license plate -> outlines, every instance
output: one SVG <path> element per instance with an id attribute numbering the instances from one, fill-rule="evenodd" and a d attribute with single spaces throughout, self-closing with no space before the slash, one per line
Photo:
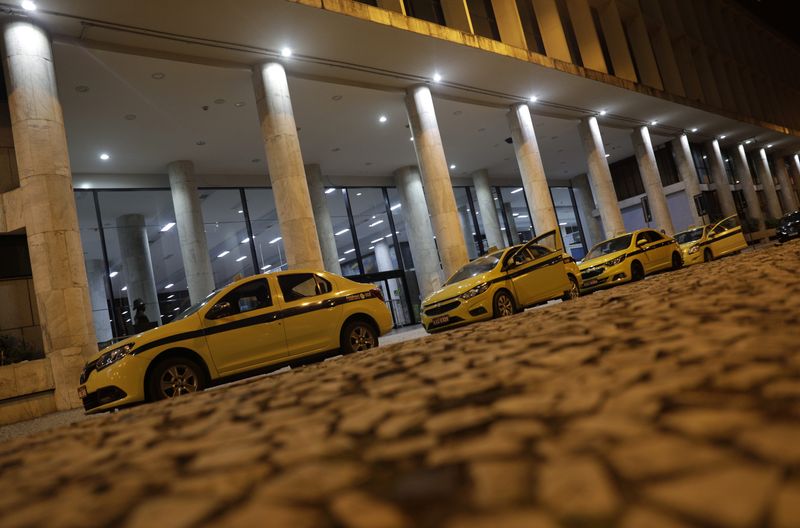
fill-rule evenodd
<path id="1" fill-rule="evenodd" d="M 451 318 L 447 315 L 443 315 L 445 316 L 440 316 L 433 319 L 432 321 L 432 325 L 437 325 L 435 326 L 446 324 L 450 319 Z"/>
<path id="2" fill-rule="evenodd" d="M 590 286 L 594 285 L 598 283 L 598 281 L 597 279 L 594 279 L 590 280 L 584 281 L 584 286 Z"/>
<path id="3" fill-rule="evenodd" d="M 86 397 L 88 393 L 86 387 L 84 386 L 80 386 L 78 389 L 78 394 L 81 399 L 85 398 Z"/>

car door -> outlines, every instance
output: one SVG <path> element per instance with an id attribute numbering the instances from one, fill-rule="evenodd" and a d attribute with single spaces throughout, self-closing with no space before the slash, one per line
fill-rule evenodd
<path id="1" fill-rule="evenodd" d="M 653 230 L 646 230 L 641 233 L 647 241 L 644 247 L 649 267 L 647 271 L 656 271 L 667 267 L 671 265 L 671 256 L 674 249 L 673 245 L 668 243 L 668 239 L 662 234 Z"/>
<path id="2" fill-rule="evenodd" d="M 563 257 L 563 246 L 557 231 L 550 231 L 530 241 L 510 256 L 506 266 L 507 271 L 514 288 L 517 301 L 520 305 L 525 306 L 546 300 L 564 292 L 568 287 Z"/>
<path id="3" fill-rule="evenodd" d="M 650 237 L 647 235 L 648 231 L 642 231 L 637 234 L 635 240 L 635 248 L 634 253 L 637 253 L 636 257 L 642 264 L 646 274 L 651 272 L 654 268 L 653 252 L 649 251 L 650 247 Z"/>
<path id="4" fill-rule="evenodd" d="M 715 257 L 733 252 L 743 248 L 747 245 L 742 232 L 742 230 L 738 223 L 738 216 L 733 215 L 724 219 L 710 228 L 710 246 Z"/>
<path id="5" fill-rule="evenodd" d="M 284 327 L 280 317 L 279 307 L 275 305 L 267 278 L 259 278 L 245 283 L 233 289 L 222 297 L 201 315 L 206 341 L 215 364 L 220 374 L 229 374 L 267 364 L 285 358 L 287 353 Z"/>
<path id="6" fill-rule="evenodd" d="M 287 273 L 276 276 L 283 301 L 284 323 L 286 334 L 288 355 L 292 356 L 333 350 L 339 347 L 339 335 L 341 328 L 342 305 L 335 302 L 336 291 L 332 283 L 325 278 L 315 273 Z"/>

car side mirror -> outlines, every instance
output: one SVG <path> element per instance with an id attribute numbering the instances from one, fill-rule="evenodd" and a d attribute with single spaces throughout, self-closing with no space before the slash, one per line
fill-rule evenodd
<path id="1" fill-rule="evenodd" d="M 230 302 L 225 301 L 221 301 L 212 306 L 209 310 L 206 315 L 206 319 L 216 319 L 227 316 L 232 314 L 232 308 Z"/>
<path id="2" fill-rule="evenodd" d="M 637 239 L 636 246 L 639 247 L 640 247 L 646 244 L 647 242 L 646 240 L 642 239 L 638 240 Z"/>

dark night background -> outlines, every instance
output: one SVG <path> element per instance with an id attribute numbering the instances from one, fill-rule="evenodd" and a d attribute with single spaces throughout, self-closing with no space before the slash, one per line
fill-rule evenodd
<path id="1" fill-rule="evenodd" d="M 800 1 L 796 0 L 734 0 L 739 4 L 744 7 L 778 32 L 794 42 L 796 45 L 800 46 L 800 29 L 797 27 L 800 22 Z"/>

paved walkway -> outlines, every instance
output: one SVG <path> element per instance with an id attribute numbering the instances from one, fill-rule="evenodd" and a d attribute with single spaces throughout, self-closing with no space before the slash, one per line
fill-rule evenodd
<path id="1" fill-rule="evenodd" d="M 624 527 L 800 527 L 800 273 L 800 241 L 660 275 L 638 283 L 507 318 L 378 349 L 180 399 L 136 408 L 0 444 L 0 523 L 4 527 L 30 526 L 311 527 Z"/>

